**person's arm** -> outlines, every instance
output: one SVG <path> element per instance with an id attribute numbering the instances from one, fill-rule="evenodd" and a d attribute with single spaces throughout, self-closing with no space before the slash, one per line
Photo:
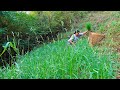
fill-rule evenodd
<path id="1" fill-rule="evenodd" d="M 68 41 L 70 44 L 75 45 L 74 41 L 73 43 L 74 36 L 73 34 Z"/>
<path id="2" fill-rule="evenodd" d="M 69 40 L 69 43 L 73 45 L 75 45 L 74 41 L 73 43 L 72 40 Z"/>
<path id="3" fill-rule="evenodd" d="M 79 37 L 84 35 L 87 34 L 88 31 L 84 31 L 86 32 L 79 33 Z"/>
<path id="4" fill-rule="evenodd" d="M 87 34 L 88 31 L 84 31 L 86 32 L 83 32 L 83 35 Z"/>

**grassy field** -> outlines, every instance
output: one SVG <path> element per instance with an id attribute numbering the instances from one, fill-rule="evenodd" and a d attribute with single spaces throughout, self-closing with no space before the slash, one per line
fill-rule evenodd
<path id="1" fill-rule="evenodd" d="M 33 79 L 31 78 L 40 79 L 38 78 L 43 79 L 106 79 L 115 78 L 115 76 L 116 72 L 113 71 L 116 69 L 115 66 L 117 66 L 116 61 L 113 60 L 118 58 L 117 57 L 117 56 L 114 52 L 114 54 L 109 51 L 108 48 L 103 48 L 101 54 L 97 48 L 98 47 L 92 48 L 90 47 L 88 43 L 87 38 L 83 38 L 75 45 L 77 46 L 70 46 L 66 44 L 66 40 L 55 41 L 55 42 L 45 45 L 39 48 L 34 50 L 31 52 L 20 58 L 18 64 L 16 62 L 16 66 L 11 67 L 7 67 L 6 69 L 0 71 L 0 78 L 11 79 Z M 109 53 L 105 54 L 108 49 Z"/>
<path id="2" fill-rule="evenodd" d="M 9 66 L 3 69 L 0 69 L 0 78 L 5 79 L 115 79 L 117 75 L 117 73 L 120 68 L 120 61 L 119 63 L 120 56 L 116 49 L 119 48 L 120 44 L 120 34 L 119 23 L 120 25 L 119 18 L 119 12 L 114 12 L 116 13 L 110 12 L 99 12 L 97 13 L 91 14 L 87 17 L 89 18 L 84 19 L 81 24 L 84 25 L 87 21 L 91 21 L 94 26 L 92 27 L 94 32 L 103 33 L 106 35 L 105 40 L 103 40 L 101 45 L 96 45 L 95 47 L 91 47 L 88 43 L 87 35 L 79 40 L 80 41 L 76 43 L 76 46 L 73 46 L 67 45 L 67 38 L 68 34 L 72 33 L 72 31 L 64 34 L 60 34 L 61 40 L 50 42 L 52 43 L 44 44 L 38 48 L 34 49 L 33 51 L 29 52 L 23 56 L 19 56 L 15 66 L 9 67 Z M 85 31 L 85 30 L 84 26 L 81 31 Z"/>

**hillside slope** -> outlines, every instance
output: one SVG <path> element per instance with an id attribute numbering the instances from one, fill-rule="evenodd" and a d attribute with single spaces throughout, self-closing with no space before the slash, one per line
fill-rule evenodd
<path id="1" fill-rule="evenodd" d="M 37 48 L 23 56 L 19 57 L 18 58 L 17 62 L 15 67 L 9 67 L 5 68 L 4 72 L 4 74 L 2 70 L 0 70 L 0 77 L 3 78 L 44 78 L 51 79 L 49 78 L 56 79 L 83 79 L 113 79 L 117 77 L 118 77 L 119 73 L 120 65 L 119 61 L 120 59 L 120 49 L 119 51 L 120 45 L 120 20 L 120 12 L 118 12 L 114 11 L 114 12 L 105 11 L 103 12 L 94 12 L 89 14 L 86 18 L 82 19 L 78 25 L 78 29 L 80 24 L 82 27 L 81 31 L 85 31 L 86 30 L 85 25 L 86 22 L 91 22 L 92 24 L 92 28 L 94 32 L 103 33 L 106 35 L 105 39 L 101 42 L 103 43 L 94 47 L 90 47 L 88 43 L 88 37 L 86 36 L 82 37 L 78 43 L 77 42 L 76 47 L 70 46 L 67 45 L 67 37 L 68 33 L 72 33 L 74 31 L 70 32 L 67 32 L 63 34 L 62 40 L 54 41 L 48 44 L 45 44 Z"/>

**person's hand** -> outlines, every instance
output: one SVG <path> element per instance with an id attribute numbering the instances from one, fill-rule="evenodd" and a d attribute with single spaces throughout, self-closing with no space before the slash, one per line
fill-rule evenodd
<path id="1" fill-rule="evenodd" d="M 86 31 L 85 30 L 84 35 L 87 34 L 88 31 Z"/>
<path id="2" fill-rule="evenodd" d="M 75 47 L 76 46 L 75 43 L 73 43 L 71 44 Z"/>

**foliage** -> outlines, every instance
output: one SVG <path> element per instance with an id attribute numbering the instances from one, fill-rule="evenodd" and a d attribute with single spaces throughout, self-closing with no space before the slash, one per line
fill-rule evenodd
<path id="1" fill-rule="evenodd" d="M 4 45 L 3 46 L 4 49 L 0 55 L 0 58 L 8 48 L 12 47 L 14 51 L 18 54 L 19 54 L 19 51 L 16 47 L 15 41 L 14 43 L 10 42 L 8 42 Z"/>
<path id="2" fill-rule="evenodd" d="M 89 22 L 87 22 L 86 25 L 87 30 L 90 31 L 91 29 L 91 23 Z"/>
<path id="3" fill-rule="evenodd" d="M 3 38 L 0 42 L 1 43 L 7 42 L 11 42 L 13 38 L 14 37 L 16 38 L 17 44 L 20 49 L 21 49 L 25 48 L 27 51 L 27 48 L 32 48 L 36 45 L 41 44 L 39 43 L 45 41 L 49 40 L 46 38 L 52 39 L 52 38 L 57 36 L 58 32 L 65 32 L 71 30 L 72 23 L 74 23 L 75 18 L 77 18 L 76 21 L 78 18 L 81 19 L 84 12 L 65 11 L 32 11 L 28 14 L 27 15 L 25 11 L 1 11 L 0 14 L 0 34 Z M 13 35 L 14 32 L 14 36 Z M 42 39 L 41 37 L 42 35 Z M 80 14 L 77 14 L 78 13 Z"/>
<path id="4" fill-rule="evenodd" d="M 14 66 L 10 67 L 9 66 L 3 69 L 0 69 L 0 77 L 5 79 L 11 78 L 9 79 L 16 78 L 29 79 L 33 78 L 42 79 L 52 79 L 50 78 L 57 79 L 110 79 L 114 79 L 116 75 L 116 72 L 120 65 L 120 64 L 117 60 L 117 58 L 118 60 L 120 55 L 115 52 L 115 48 L 111 47 L 112 46 L 119 46 L 119 27 L 120 26 L 119 19 L 119 14 L 116 15 L 115 13 L 109 17 L 105 15 L 106 19 L 104 17 L 102 21 L 102 19 L 98 17 L 98 13 L 101 15 L 101 12 L 92 12 L 91 17 L 84 18 L 82 22 L 79 22 L 80 19 L 85 16 L 86 13 L 80 11 L 78 15 L 78 12 L 70 11 L 53 11 L 55 12 L 39 11 L 40 12 L 35 11 L 35 12 L 29 15 L 36 17 L 38 21 L 36 26 L 32 26 L 30 33 L 29 30 L 27 26 L 25 26 L 29 33 L 24 35 L 14 32 L 19 38 L 20 44 L 22 43 L 23 46 L 28 45 L 29 39 L 31 42 L 30 44 L 33 48 L 33 43 L 37 37 L 39 40 L 39 35 L 46 34 L 49 32 L 53 32 L 57 30 L 62 31 L 66 30 L 65 29 L 69 31 L 69 28 L 74 27 L 73 23 L 74 24 L 79 23 L 81 29 L 83 32 L 84 28 L 83 27 L 87 21 L 91 21 L 92 24 L 95 25 L 95 29 L 98 33 L 100 31 L 101 33 L 105 32 L 106 36 L 106 38 L 102 45 L 96 46 L 92 48 L 88 45 L 88 42 L 86 38 L 84 38 L 77 43 L 76 47 L 68 46 L 66 44 L 67 39 L 56 41 L 54 39 L 52 44 L 51 41 L 47 44 L 43 43 L 39 48 L 27 53 L 23 56 L 18 57 L 18 59 L 15 65 L 15 68 Z M 8 20 L 2 17 L 3 22 L 1 23 L 0 23 L 2 34 L 5 29 L 5 31 L 10 30 L 7 26 L 9 22 L 6 21 Z M 19 29 L 24 32 L 25 29 L 23 27 L 19 26 Z M 88 30 L 92 27 L 88 25 Z M 65 35 L 60 33 L 61 37 Z M 4 25 L 2 24 L 6 22 L 8 22 Z M 110 16 L 110 13 L 106 14 Z M 8 28 L 4 29 L 2 29 L 6 27 Z M 1 17 L 3 13 L 2 14 L 0 13 Z M 19 37 L 22 35 L 22 38 Z M 97 22 L 96 24 L 96 20 L 98 20 Z M 103 24 L 103 20 L 105 21 Z M 91 11 L 88 12 L 91 13 Z M 116 42 L 114 40 L 115 38 Z M 85 14 L 80 14 L 83 13 Z M 30 37 L 31 39 L 28 38 Z"/>
<path id="5" fill-rule="evenodd" d="M 92 48 L 88 45 L 87 40 L 88 39 L 83 39 L 82 41 L 77 43 L 75 47 L 70 46 L 66 46 L 66 40 L 54 41 L 53 43 L 45 44 L 39 48 L 34 50 L 33 51 L 33 52 L 28 53 L 20 58 L 19 57 L 19 61 L 17 62 L 15 67 L 9 68 L 9 67 L 5 69 L 4 70 L 3 76 L 0 77 L 9 79 L 13 78 L 25 79 L 66 79 L 107 79 L 114 78 L 115 72 L 114 73 L 115 67 L 113 70 L 113 64 L 116 65 L 114 59 L 118 58 L 117 57 L 116 55 L 111 53 L 112 52 L 108 50 L 110 49 L 104 48 L 102 49 L 102 53 L 101 53 L 97 50 L 97 46 L 96 48 Z M 106 53 L 107 51 L 107 55 Z"/>

